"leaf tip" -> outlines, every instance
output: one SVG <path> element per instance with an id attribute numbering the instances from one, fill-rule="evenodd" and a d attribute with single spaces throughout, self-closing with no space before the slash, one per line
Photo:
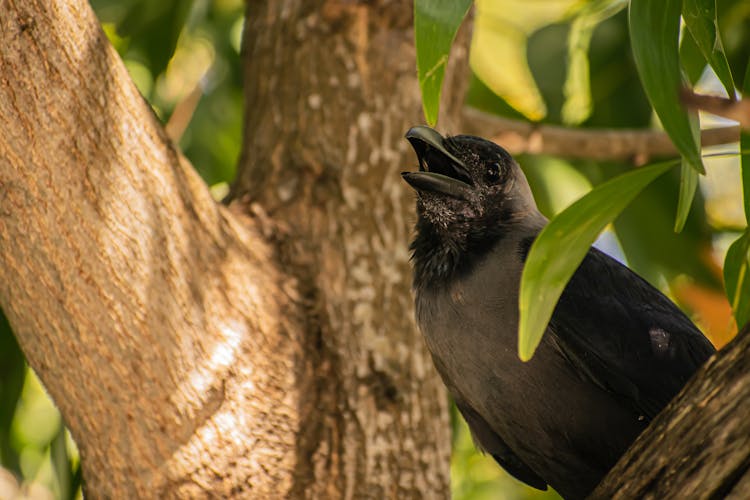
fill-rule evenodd
<path id="1" fill-rule="evenodd" d="M 430 127 L 434 127 L 437 123 L 438 111 L 438 106 L 431 107 L 424 105 L 423 110 L 426 122 Z"/>
<path id="2" fill-rule="evenodd" d="M 533 350 L 529 352 L 521 348 L 519 348 L 519 359 L 523 362 L 528 362 L 533 356 L 534 352 Z"/>
<path id="3" fill-rule="evenodd" d="M 518 339 L 518 353 L 519 359 L 523 362 L 527 362 L 532 358 L 539 343 L 538 341 L 534 342 L 532 339 L 532 335 L 529 334 L 528 330 L 523 324 L 519 324 Z"/>
<path id="4" fill-rule="evenodd" d="M 706 171 L 702 161 L 700 159 L 696 162 L 698 163 L 693 162 L 693 167 L 698 173 L 702 175 L 706 175 Z"/>

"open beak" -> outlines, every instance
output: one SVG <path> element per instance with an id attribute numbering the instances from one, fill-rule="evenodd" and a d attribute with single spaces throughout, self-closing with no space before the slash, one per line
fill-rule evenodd
<path id="1" fill-rule="evenodd" d="M 402 172 L 403 179 L 417 191 L 427 191 L 441 193 L 456 198 L 468 201 L 472 193 L 470 176 L 463 163 L 446 149 L 443 137 L 434 129 L 424 126 L 417 126 L 410 129 L 405 136 L 415 151 L 419 160 L 419 172 Z"/>

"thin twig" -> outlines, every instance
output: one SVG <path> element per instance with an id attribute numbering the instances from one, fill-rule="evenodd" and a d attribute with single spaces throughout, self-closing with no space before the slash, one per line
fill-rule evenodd
<path id="1" fill-rule="evenodd" d="M 203 85 L 199 82 L 189 94 L 179 102 L 175 107 L 172 114 L 165 127 L 167 134 L 174 143 L 178 143 L 189 124 L 203 94 Z"/>
<path id="2" fill-rule="evenodd" d="M 545 154 L 573 159 L 588 159 L 600 161 L 611 161 L 615 160 L 632 162 L 637 165 L 642 165 L 654 158 L 676 156 L 678 153 L 667 134 L 661 131 L 645 129 L 589 129 L 537 124 L 499 117 L 471 108 L 465 108 L 463 124 L 467 133 L 486 137 L 501 145 L 512 154 Z M 703 147 L 737 142 L 739 138 L 739 126 L 727 126 L 718 128 L 703 130 L 701 135 Z"/>

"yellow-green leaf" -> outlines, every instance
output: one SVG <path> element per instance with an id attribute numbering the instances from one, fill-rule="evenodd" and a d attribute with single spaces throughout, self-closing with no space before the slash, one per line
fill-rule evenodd
<path id="1" fill-rule="evenodd" d="M 528 65 L 526 48 L 529 36 L 542 27 L 565 20 L 570 17 L 581 0 L 546 0 L 542 2 L 523 0 L 477 0 L 472 43 L 470 55 L 470 65 L 477 77 L 496 94 L 505 100 L 509 105 L 532 121 L 539 121 L 547 115 L 546 106 Z"/>
<path id="2" fill-rule="evenodd" d="M 550 221 L 537 237 L 528 254 L 521 280 L 519 302 L 519 357 L 526 362 L 531 358 L 545 331 L 558 300 L 568 282 L 603 228 L 613 220 L 647 185 L 674 165 L 677 161 L 666 161 L 632 171 L 601 184 Z"/>
<path id="3" fill-rule="evenodd" d="M 623 0 L 596 0 L 585 3 L 572 22 L 568 36 L 568 61 L 566 78 L 563 88 L 564 101 L 561 112 L 563 123 L 575 125 L 582 123 L 590 116 L 592 109 L 592 103 L 590 87 L 589 60 L 589 46 L 594 30 L 598 24 L 622 10 L 628 3 Z"/>

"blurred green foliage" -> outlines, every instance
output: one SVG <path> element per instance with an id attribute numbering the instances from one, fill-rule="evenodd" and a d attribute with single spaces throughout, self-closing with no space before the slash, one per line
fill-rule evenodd
<path id="1" fill-rule="evenodd" d="M 627 13 L 612 2 L 573 0 L 484 0 L 488 19 L 479 8 L 476 24 L 482 29 L 481 38 L 474 40 L 472 72 L 467 104 L 514 119 L 526 120 L 530 116 L 544 123 L 575 123 L 582 127 L 650 127 L 655 119 L 634 65 L 628 32 Z M 179 142 L 182 149 L 209 185 L 219 187 L 233 178 L 240 147 L 243 108 L 239 51 L 244 9 L 243 0 L 91 0 L 107 35 L 121 56 L 135 83 L 164 123 L 198 86 L 203 94 Z M 745 224 L 741 205 L 740 181 L 735 160 L 730 159 L 728 170 L 719 164 L 726 160 L 706 161 L 709 179 L 703 179 L 684 230 L 679 234 L 672 232 L 679 182 L 678 172 L 670 172 L 646 188 L 611 227 L 630 266 L 668 293 L 680 279 L 714 291 L 720 290 L 721 279 L 717 269 L 730 242 L 738 237 Z M 0 316 L 0 459 L 3 467 L 12 472 L 28 494 L 34 484 L 56 498 L 71 498 L 80 493 L 80 471 L 75 447 L 35 376 L 27 367 L 5 318 Z M 597 163 L 539 156 L 519 157 L 543 212 L 552 217 L 595 186 L 632 168 L 631 164 Z M 555 498 L 556 493 L 535 491 L 508 476 L 491 459 L 475 451 L 467 427 L 453 409 L 454 451 L 451 467 L 454 498 L 461 500 Z M 717 8 L 720 31 L 732 75 L 744 75 L 750 53 L 750 3 L 739 0 L 717 0 Z M 712 81 L 697 46 L 683 39 L 680 55 L 691 81 Z M 580 16 L 599 16 L 593 24 Z M 487 74 L 502 78 L 488 84 Z"/>
<path id="2" fill-rule="evenodd" d="M 139 89 L 161 119 L 166 123 L 179 103 L 183 102 L 196 87 L 200 87 L 203 94 L 185 132 L 180 139 L 180 146 L 209 185 L 230 181 L 234 176 L 240 145 L 243 110 L 241 83 L 242 71 L 239 56 L 242 30 L 244 23 L 244 3 L 240 0 L 169 0 L 158 2 L 151 0 L 92 0 L 92 4 L 108 36 L 120 55 Z"/>
<path id="3" fill-rule="evenodd" d="M 0 492 L 7 493 L 15 489 L 17 494 L 33 498 L 47 498 L 51 496 L 61 499 L 75 498 L 81 483 L 78 454 L 76 447 L 63 425 L 59 413 L 45 392 L 40 382 L 27 365 L 5 317 L 0 312 L 0 465 L 16 476 L 15 481 L 5 478 L 10 484 L 0 484 Z"/>

